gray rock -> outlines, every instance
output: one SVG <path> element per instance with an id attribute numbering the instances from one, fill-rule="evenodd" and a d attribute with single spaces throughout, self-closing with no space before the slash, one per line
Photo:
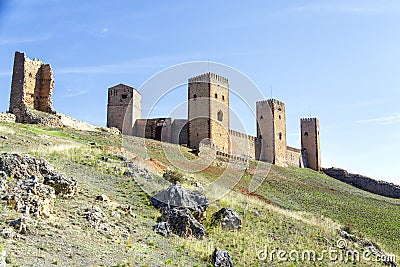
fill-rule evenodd
<path id="1" fill-rule="evenodd" d="M 225 250 L 219 250 L 215 249 L 212 256 L 212 263 L 214 267 L 232 267 L 234 266 L 230 256 L 229 252 Z"/>
<path id="2" fill-rule="evenodd" d="M 8 138 L 9 137 L 5 135 L 1 135 L 3 136 L 0 136 L 1 139 L 3 139 L 7 140 Z"/>
<path id="3" fill-rule="evenodd" d="M 170 225 L 171 232 L 181 237 L 187 238 L 191 237 L 202 238 L 205 234 L 205 230 L 204 226 L 199 223 L 193 216 L 189 210 L 185 208 L 175 208 L 171 209 L 164 209 L 162 215 L 159 219 L 160 222 L 166 222 Z"/>
<path id="4" fill-rule="evenodd" d="M 238 214 L 234 211 L 228 208 L 223 208 L 217 212 L 213 214 L 213 220 L 218 223 L 219 223 L 222 229 L 230 231 L 233 231 L 241 229 L 242 225 L 241 219 Z"/>
<path id="5" fill-rule="evenodd" d="M 54 168 L 45 160 L 41 158 L 38 159 L 32 156 L 28 155 L 14 154 L 8 153 L 4 153 L 0 155 L 0 171 L 3 171 L 6 175 L 14 178 L 20 180 L 35 177 L 35 181 L 39 183 L 43 183 L 49 185 L 55 189 L 56 194 L 61 195 L 67 197 L 71 197 L 76 193 L 77 185 L 76 181 L 73 179 L 65 177 L 55 172 Z"/>
<path id="6" fill-rule="evenodd" d="M 9 239 L 13 239 L 15 237 L 16 233 L 13 228 L 7 226 L 2 229 L 1 234 L 4 237 L 2 238 Z"/>
<path id="7" fill-rule="evenodd" d="M 208 199 L 203 195 L 199 193 L 191 191 L 185 188 L 180 184 L 171 184 L 166 190 L 162 191 L 154 196 L 150 199 L 151 203 L 157 208 L 160 209 L 181 207 L 186 208 L 192 211 L 196 211 L 201 212 L 206 210 L 208 206 Z"/>
<path id="8" fill-rule="evenodd" d="M 350 240 L 354 242 L 356 241 L 356 237 L 355 236 L 350 234 L 344 230 L 338 230 L 338 234 L 343 238 Z"/>
<path id="9" fill-rule="evenodd" d="M 99 229 L 101 223 L 105 222 L 105 218 L 104 213 L 99 207 L 95 206 L 91 206 L 91 207 L 85 209 L 84 213 L 85 217 L 85 218 L 89 223 L 91 227 L 95 229 Z"/>
<path id="10" fill-rule="evenodd" d="M 108 196 L 104 194 L 102 194 L 97 196 L 96 195 L 96 200 L 98 201 L 105 202 L 109 202 L 110 200 Z"/>
<path id="11" fill-rule="evenodd" d="M 170 227 L 168 222 L 160 222 L 153 226 L 153 231 L 154 231 L 158 234 L 162 235 L 163 236 L 169 236 L 171 233 Z"/>
<path id="12" fill-rule="evenodd" d="M 54 188 L 57 195 L 62 196 L 68 198 L 72 197 L 76 194 L 77 190 L 77 183 L 75 179 L 69 178 L 62 175 L 56 174 L 50 176 L 46 176 L 44 180 L 44 184 L 48 185 Z"/>
<path id="13" fill-rule="evenodd" d="M 9 224 L 9 226 L 13 227 L 16 231 L 17 232 L 21 234 L 27 234 L 29 230 L 29 221 L 30 221 L 29 217 L 24 216 L 22 217 L 21 217 L 11 221 Z"/>
<path id="14" fill-rule="evenodd" d="M 151 180 L 155 179 L 153 177 L 147 169 L 143 168 L 140 167 L 131 162 L 127 161 L 125 162 L 126 166 L 129 170 L 125 171 L 124 175 L 134 177 L 132 178 L 137 178 L 138 176 L 138 175 L 147 180 Z"/>
<path id="15" fill-rule="evenodd" d="M 43 184 L 37 181 L 37 180 L 34 176 L 29 179 L 14 181 L 9 183 L 9 189 L 4 198 L 7 202 L 9 206 L 19 212 L 23 212 L 27 214 L 30 214 L 36 217 L 43 215 L 48 216 L 52 213 L 54 205 L 55 195 L 55 190 L 51 187 Z"/>

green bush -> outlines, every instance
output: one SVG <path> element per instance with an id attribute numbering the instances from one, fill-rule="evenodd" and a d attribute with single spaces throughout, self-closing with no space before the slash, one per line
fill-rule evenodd
<path id="1" fill-rule="evenodd" d="M 170 182 L 175 184 L 178 183 L 182 183 L 184 180 L 183 174 L 180 172 L 176 170 L 168 170 L 163 174 L 163 178 Z"/>

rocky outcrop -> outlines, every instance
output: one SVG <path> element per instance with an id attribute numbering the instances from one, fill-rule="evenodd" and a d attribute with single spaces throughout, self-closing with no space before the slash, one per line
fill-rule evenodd
<path id="1" fill-rule="evenodd" d="M 163 211 L 162 215 L 159 219 L 160 222 L 164 222 L 168 223 L 172 233 L 173 233 L 181 237 L 188 238 L 190 237 L 201 238 L 205 235 L 205 230 L 204 226 L 199 223 L 193 216 L 189 210 L 185 208 L 174 208 L 172 209 L 167 209 Z"/>
<path id="2" fill-rule="evenodd" d="M 153 231 L 163 236 L 169 236 L 171 233 L 170 227 L 168 222 L 160 222 L 153 226 Z"/>
<path id="3" fill-rule="evenodd" d="M 372 193 L 388 197 L 395 198 L 400 198 L 400 186 L 390 183 L 383 181 L 378 181 L 368 177 L 362 175 L 349 173 L 346 170 L 338 168 L 324 168 L 323 171 L 326 175 L 341 181 L 358 188 Z"/>
<path id="4" fill-rule="evenodd" d="M 15 122 L 16 120 L 16 116 L 14 114 L 10 113 L 0 113 L 0 122 Z"/>
<path id="5" fill-rule="evenodd" d="M 214 267 L 232 267 L 234 266 L 232 260 L 231 260 L 229 252 L 225 250 L 219 250 L 215 249 L 212 255 L 212 263 Z"/>
<path id="6" fill-rule="evenodd" d="M 51 187 L 38 182 L 36 178 L 33 175 L 32 178 L 10 182 L 8 191 L 3 198 L 7 201 L 8 206 L 19 212 L 22 212 L 37 217 L 42 215 L 49 216 L 53 212 L 54 202 L 56 197 L 55 190 Z"/>
<path id="7" fill-rule="evenodd" d="M 220 225 L 222 229 L 230 231 L 235 231 L 241 229 L 242 225 L 241 219 L 238 214 L 234 211 L 228 208 L 223 208 L 217 212 L 213 214 L 213 220 Z"/>
<path id="8" fill-rule="evenodd" d="M 65 197 L 71 197 L 77 192 L 77 182 L 73 179 L 64 176 L 56 172 L 53 167 L 45 160 L 41 158 L 38 159 L 29 155 L 14 154 L 8 153 L 4 153 L 0 155 L 0 171 L 4 172 L 5 175 L 18 180 L 29 179 L 33 179 L 36 184 L 43 184 L 51 186 L 55 190 L 55 194 Z M 4 185 L 0 182 L 0 192 L 1 194 L 1 189 Z"/>
<path id="9" fill-rule="evenodd" d="M 203 195 L 199 193 L 191 191 L 185 188 L 180 184 L 171 184 L 167 189 L 157 194 L 150 199 L 151 203 L 158 209 L 168 209 L 172 208 L 181 207 L 188 209 L 192 211 L 202 212 L 206 210 L 208 206 L 208 199 Z"/>

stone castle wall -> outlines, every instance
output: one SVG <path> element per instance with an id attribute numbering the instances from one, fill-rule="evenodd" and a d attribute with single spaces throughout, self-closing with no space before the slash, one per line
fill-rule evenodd
<path id="1" fill-rule="evenodd" d="M 287 147 L 286 142 L 286 118 L 285 105 L 284 103 L 274 99 L 267 100 L 256 102 L 257 130 L 257 136 L 260 140 L 260 160 L 270 162 L 277 165 L 284 166 L 286 165 L 286 151 Z"/>
<path id="2" fill-rule="evenodd" d="M 286 155 L 287 163 L 289 166 L 293 166 L 297 167 L 304 168 L 305 165 L 304 162 L 305 159 L 300 149 L 293 148 L 288 146 L 286 151 Z"/>
<path id="3" fill-rule="evenodd" d="M 25 110 L 34 109 L 44 112 L 53 113 L 52 104 L 52 95 L 54 88 L 54 84 L 53 73 L 50 64 L 43 64 L 40 60 L 36 59 L 31 60 L 25 56 L 25 54 L 17 51 L 15 52 L 11 90 L 9 112 L 14 113 L 17 117 L 17 121 L 24 119 L 20 117 Z"/>
<path id="4" fill-rule="evenodd" d="M 229 133 L 230 133 L 231 145 L 231 154 L 242 158 L 246 158 L 255 159 L 256 153 L 255 149 L 256 145 L 256 137 L 239 132 L 238 131 L 230 130 Z"/>
<path id="5" fill-rule="evenodd" d="M 107 119 L 107 127 L 114 127 L 119 129 L 122 133 L 127 134 L 132 134 L 134 124 L 137 119 L 141 118 L 141 94 L 137 90 L 132 87 L 123 84 L 119 84 L 108 89 Z"/>
<path id="6" fill-rule="evenodd" d="M 345 170 L 337 168 L 324 168 L 323 171 L 325 174 L 331 177 L 363 190 L 380 195 L 393 198 L 400 198 L 400 186 L 390 183 L 383 181 L 378 181 L 362 175 L 349 173 Z"/>
<path id="7" fill-rule="evenodd" d="M 319 122 L 317 118 L 306 118 L 301 120 L 301 145 L 303 150 L 307 157 L 307 162 L 306 167 L 310 168 L 319 172 L 321 168 L 321 162 L 320 141 Z"/>

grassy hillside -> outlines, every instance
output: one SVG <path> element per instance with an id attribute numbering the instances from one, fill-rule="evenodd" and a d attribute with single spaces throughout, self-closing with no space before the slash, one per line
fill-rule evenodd
<path id="1" fill-rule="evenodd" d="M 181 153 L 166 157 L 163 149 L 172 149 L 173 145 L 148 140 L 145 147 L 142 139 L 132 137 L 122 140 L 121 136 L 102 131 L 96 133 L 72 130 L 67 128 L 53 129 L 40 126 L 2 123 L 0 127 L 0 135 L 6 135 L 9 139 L 0 139 L 0 152 L 12 152 L 27 153 L 47 159 L 57 170 L 78 181 L 79 194 L 73 199 L 56 199 L 56 214 L 48 218 L 42 218 L 34 225 L 25 239 L 13 240 L 0 239 L 11 266 L 72 266 L 207 266 L 210 262 L 210 256 L 215 247 L 228 250 L 236 266 L 326 266 L 332 263 L 327 259 L 315 262 L 276 262 L 262 264 L 257 257 L 258 252 L 266 247 L 270 250 L 313 250 L 320 252 L 330 246 L 334 247 L 339 237 L 337 229 L 345 229 L 358 236 L 368 238 L 388 254 L 400 255 L 400 201 L 374 195 L 357 189 L 324 175 L 307 169 L 285 168 L 263 164 L 261 168 L 271 168 L 270 172 L 256 192 L 251 194 L 247 192 L 256 163 L 252 162 L 244 175 L 234 170 L 225 170 L 222 163 L 217 162 L 198 173 L 184 173 L 188 178 L 184 186 L 196 190 L 192 183 L 197 181 L 205 185 L 225 171 L 227 179 L 205 194 L 212 199 L 218 198 L 219 187 L 228 186 L 231 180 L 241 178 L 230 192 L 210 205 L 204 224 L 207 230 L 206 237 L 202 240 L 173 237 L 164 238 L 154 233 L 152 227 L 160 213 L 150 205 L 148 192 L 155 193 L 167 187 L 161 176 L 165 167 L 173 165 L 188 166 L 202 165 L 198 158 L 182 147 L 178 148 Z M 117 224 L 130 226 L 130 237 L 126 239 L 103 235 L 88 226 L 81 214 L 83 208 L 92 205 L 98 205 L 113 218 L 112 204 L 98 203 L 94 198 L 100 194 L 107 194 L 115 205 L 130 204 L 136 217 L 128 216 L 113 220 Z M 237 211 L 242 217 L 244 227 L 238 232 L 226 232 L 211 224 L 211 214 L 223 207 L 229 207 Z M 122 155 L 135 163 L 153 172 L 156 179 L 150 182 L 135 179 L 123 175 L 125 167 Z M 11 218 L 15 218 L 19 215 L 2 204 L 0 208 L 0 229 Z M 360 262 L 354 266 L 381 266 L 371 262 Z M 335 266 L 349 266 L 342 262 L 337 262 Z M 362 249 L 352 244 L 349 249 Z M 102 157 L 110 159 L 105 162 Z"/>

